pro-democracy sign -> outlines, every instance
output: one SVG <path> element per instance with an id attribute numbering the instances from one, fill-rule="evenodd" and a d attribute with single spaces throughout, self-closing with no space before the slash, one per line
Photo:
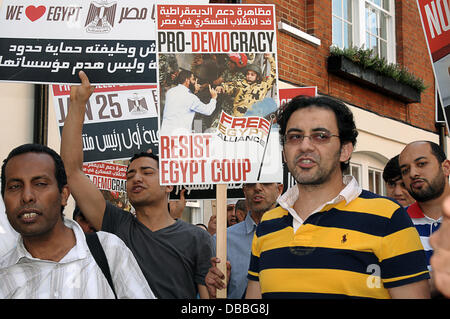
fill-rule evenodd
<path id="1" fill-rule="evenodd" d="M 158 72 L 160 87 L 159 95 L 160 171 L 160 183 L 164 185 L 178 185 L 236 183 L 245 182 L 281 182 L 283 175 L 278 131 L 275 127 L 274 114 L 278 107 L 278 97 L 276 49 L 275 7 L 270 5 L 163 5 L 157 4 L 157 56 L 159 67 Z"/>
<path id="2" fill-rule="evenodd" d="M 43 83 L 79 83 L 78 70 L 85 70 L 92 84 L 113 83 L 146 84 L 156 84 L 155 1 L 137 0 L 103 0 L 99 1 L 85 0 L 74 0 L 69 2 L 53 0 L 42 0 L 38 2 L 27 0 L 3 0 L 0 12 L 0 81 Z M 175 3 L 180 1 L 162 0 L 163 3 Z"/>

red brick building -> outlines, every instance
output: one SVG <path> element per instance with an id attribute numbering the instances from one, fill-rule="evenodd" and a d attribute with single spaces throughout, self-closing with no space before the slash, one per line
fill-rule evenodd
<path id="1" fill-rule="evenodd" d="M 342 2 L 327 0 L 323 1 L 306 0 L 302 1 L 272 1 L 276 4 L 277 14 L 277 20 L 282 21 L 321 40 L 321 46 L 311 45 L 294 38 L 290 35 L 283 32 L 278 32 L 279 74 L 279 78 L 299 85 L 316 85 L 320 93 L 333 96 L 354 105 L 376 113 L 385 116 L 431 131 L 435 132 L 435 86 L 433 73 L 422 28 L 416 1 L 383 1 L 393 3 L 395 7 L 392 11 L 393 27 L 396 35 L 392 37 L 395 47 L 395 55 L 391 62 L 395 62 L 406 67 L 414 74 L 424 80 L 427 88 L 421 95 L 421 103 L 406 103 L 399 100 L 377 92 L 327 72 L 327 58 L 329 54 L 329 48 L 333 43 L 332 10 L 332 2 Z M 377 9 L 376 3 L 381 1 L 357 1 L 361 3 L 365 2 Z M 358 18 L 353 15 L 353 22 Z M 356 2 L 344 0 L 349 3 Z"/>
<path id="2" fill-rule="evenodd" d="M 384 187 L 381 181 L 381 172 L 388 159 L 398 154 L 406 144 L 414 140 L 423 139 L 439 142 L 439 136 L 444 130 L 437 128 L 435 121 L 436 98 L 434 76 L 421 23 L 416 1 L 386 0 L 290 0 L 268 1 L 245 1 L 241 4 L 250 3 L 275 4 L 278 27 L 277 39 L 278 61 L 278 71 L 281 88 L 293 86 L 317 86 L 319 94 L 335 97 L 348 104 L 354 113 L 357 126 L 360 133 L 356 149 L 352 159 L 352 172 L 364 187 L 380 193 L 384 193 Z M 413 74 L 423 80 L 426 88 L 420 95 L 420 102 L 415 102 L 379 89 L 378 87 L 329 71 L 327 61 L 332 45 L 339 47 L 358 47 L 371 48 L 390 63 L 396 63 L 405 67 Z M 224 3 L 235 3 L 240 1 L 218 1 Z M 447 142 L 445 138 L 443 144 L 446 149 Z"/>

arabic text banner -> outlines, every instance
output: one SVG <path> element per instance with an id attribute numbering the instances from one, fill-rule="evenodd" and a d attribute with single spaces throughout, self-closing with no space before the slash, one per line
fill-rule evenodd
<path id="1" fill-rule="evenodd" d="M 42 0 L 38 2 L 27 0 L 4 0 L 0 9 L 0 81 L 42 83 L 80 83 L 77 72 L 81 69 L 85 70 L 93 84 L 117 83 L 142 84 L 156 84 L 155 1 L 137 0 L 108 0 L 102 1 L 80 0 L 65 2 L 54 0 Z M 178 1 L 164 0 L 163 3 L 175 3 Z"/>

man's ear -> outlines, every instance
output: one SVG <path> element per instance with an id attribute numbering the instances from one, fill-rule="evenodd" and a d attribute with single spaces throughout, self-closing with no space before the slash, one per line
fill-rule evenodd
<path id="1" fill-rule="evenodd" d="M 354 148 L 353 144 L 350 142 L 344 143 L 341 147 L 340 162 L 345 162 L 349 161 L 353 152 Z"/>
<path id="2" fill-rule="evenodd" d="M 61 191 L 61 205 L 65 207 L 67 205 L 69 196 L 70 196 L 70 190 L 68 186 L 69 185 L 64 185 Z"/>
<path id="3" fill-rule="evenodd" d="M 448 177 L 450 174 L 450 160 L 447 159 L 445 160 L 441 163 L 441 166 L 443 170 L 445 176 Z"/>
<path id="4" fill-rule="evenodd" d="M 277 185 L 278 195 L 281 195 L 283 191 L 284 185 L 282 183 L 278 183 Z"/>

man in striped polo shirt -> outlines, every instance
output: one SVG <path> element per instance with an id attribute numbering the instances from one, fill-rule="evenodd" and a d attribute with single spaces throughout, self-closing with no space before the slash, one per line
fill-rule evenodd
<path id="1" fill-rule="evenodd" d="M 440 226 L 442 221 L 442 204 L 445 198 L 450 194 L 450 190 L 448 178 L 450 174 L 450 161 L 446 159 L 446 155 L 438 144 L 428 141 L 416 141 L 407 145 L 401 153 L 399 158 L 399 162 L 403 181 L 410 194 L 417 202 L 408 207 L 407 211 L 413 222 L 418 232 L 426 254 L 428 267 L 431 272 L 430 260 L 433 250 L 429 243 L 429 238 L 433 232 L 437 230 Z M 431 291 L 433 296 L 435 290 L 433 284 L 431 280 Z"/>
<path id="2" fill-rule="evenodd" d="M 252 254 L 248 274 L 247 298 L 429 298 L 428 275 L 425 255 L 417 232 L 403 207 L 391 200 L 361 189 L 353 177 L 342 175 L 348 165 L 358 135 L 351 111 L 342 103 L 327 97 L 296 97 L 289 102 L 278 117 L 284 161 L 297 183 L 278 199 L 280 207 L 266 212 L 257 228 L 252 244 Z"/>

